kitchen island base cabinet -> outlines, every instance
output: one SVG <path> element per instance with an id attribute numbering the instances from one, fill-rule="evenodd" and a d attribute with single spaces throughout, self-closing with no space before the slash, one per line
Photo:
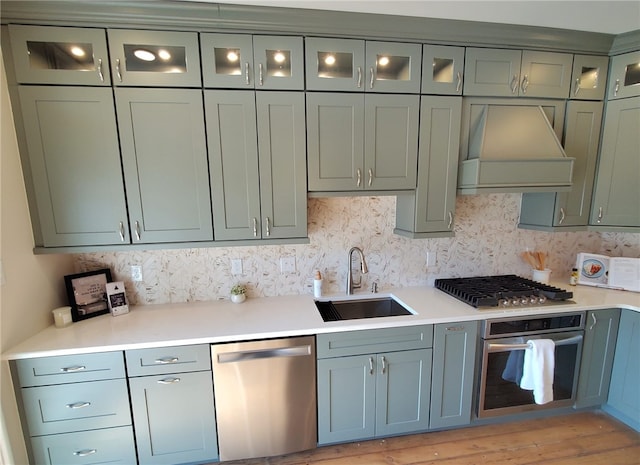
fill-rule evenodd
<path id="1" fill-rule="evenodd" d="M 321 335 L 317 336 L 318 352 L 317 372 L 318 392 L 318 441 L 320 445 L 427 430 L 428 428 L 432 349 L 432 326 L 412 327 L 359 331 Z M 377 348 L 386 352 L 371 352 Z"/>
<path id="2" fill-rule="evenodd" d="M 640 362 L 638 358 L 640 351 L 640 313 L 630 310 L 622 310 L 611 377 L 608 399 L 603 409 L 627 425 L 640 432 Z"/>
<path id="3" fill-rule="evenodd" d="M 587 311 L 586 323 L 578 383 L 578 387 L 575 408 L 599 406 L 606 402 L 608 393 L 619 325 L 620 313 L 619 309 Z"/>
<path id="4" fill-rule="evenodd" d="M 430 429 L 466 425 L 471 422 L 474 373 L 478 322 L 470 322 L 435 325 L 434 330 L 432 386 L 431 390 Z"/>

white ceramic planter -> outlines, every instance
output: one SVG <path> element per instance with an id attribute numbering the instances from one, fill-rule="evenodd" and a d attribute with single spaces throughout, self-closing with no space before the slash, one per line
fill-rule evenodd
<path id="1" fill-rule="evenodd" d="M 241 303 L 245 301 L 246 297 L 246 295 L 244 294 L 236 294 L 238 295 L 232 294 L 231 297 L 231 301 L 234 303 Z"/>

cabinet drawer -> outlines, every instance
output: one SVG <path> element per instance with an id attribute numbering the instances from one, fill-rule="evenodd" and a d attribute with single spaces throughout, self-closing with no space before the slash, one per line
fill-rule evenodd
<path id="1" fill-rule="evenodd" d="M 116 464 L 129 465 L 137 463 L 136 458 L 132 430 L 130 426 L 111 428 L 98 431 L 79 432 L 37 437 L 31 439 L 35 465 L 78 465 L 101 464 Z"/>
<path id="2" fill-rule="evenodd" d="M 129 376 L 140 376 L 184 372 L 211 370 L 210 345 L 195 345 L 193 346 L 185 346 L 161 348 L 130 350 L 125 352 L 126 363 Z"/>
<path id="3" fill-rule="evenodd" d="M 22 388 L 23 403 L 30 434 L 32 436 L 80 431 L 119 426 L 131 425 L 131 418 L 126 380 L 120 379 L 75 384 Z"/>
<path id="4" fill-rule="evenodd" d="M 410 327 L 390 328 L 317 335 L 317 359 L 342 356 L 415 349 L 429 348 L 432 346 L 433 330 L 433 325 L 423 325 Z"/>
<path id="5" fill-rule="evenodd" d="M 19 382 L 21 387 L 48 385 L 121 378 L 125 378 L 124 364 L 122 352 L 109 352 L 103 353 L 61 356 L 19 360 L 15 362 L 17 368 Z"/>

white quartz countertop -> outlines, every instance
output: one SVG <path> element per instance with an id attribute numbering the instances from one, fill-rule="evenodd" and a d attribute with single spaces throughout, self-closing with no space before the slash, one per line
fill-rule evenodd
<path id="1" fill-rule="evenodd" d="M 49 327 L 4 353 L 5 360 L 158 347 L 250 340 L 368 329 L 428 324 L 449 323 L 522 315 L 544 314 L 607 308 L 622 308 L 640 311 L 640 293 L 581 286 L 570 287 L 563 283 L 550 284 L 572 291 L 575 304 L 503 310 L 478 310 L 432 287 L 413 287 L 393 289 L 377 294 L 357 294 L 349 298 L 393 296 L 412 311 L 413 315 L 328 322 L 322 320 L 310 295 L 249 298 L 240 305 L 226 300 L 220 301 L 138 306 L 132 306 L 129 313 L 115 317 L 107 314 L 78 322 L 64 328 Z M 346 296 L 327 296 L 322 299 L 342 299 Z"/>

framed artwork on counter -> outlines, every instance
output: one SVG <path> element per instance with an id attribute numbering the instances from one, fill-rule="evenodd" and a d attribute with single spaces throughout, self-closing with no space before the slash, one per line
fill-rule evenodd
<path id="1" fill-rule="evenodd" d="M 73 320 L 75 322 L 104 314 L 109 313 L 109 308 L 107 299 L 106 284 L 112 281 L 110 269 L 102 269 L 65 276 L 65 283 Z"/>

